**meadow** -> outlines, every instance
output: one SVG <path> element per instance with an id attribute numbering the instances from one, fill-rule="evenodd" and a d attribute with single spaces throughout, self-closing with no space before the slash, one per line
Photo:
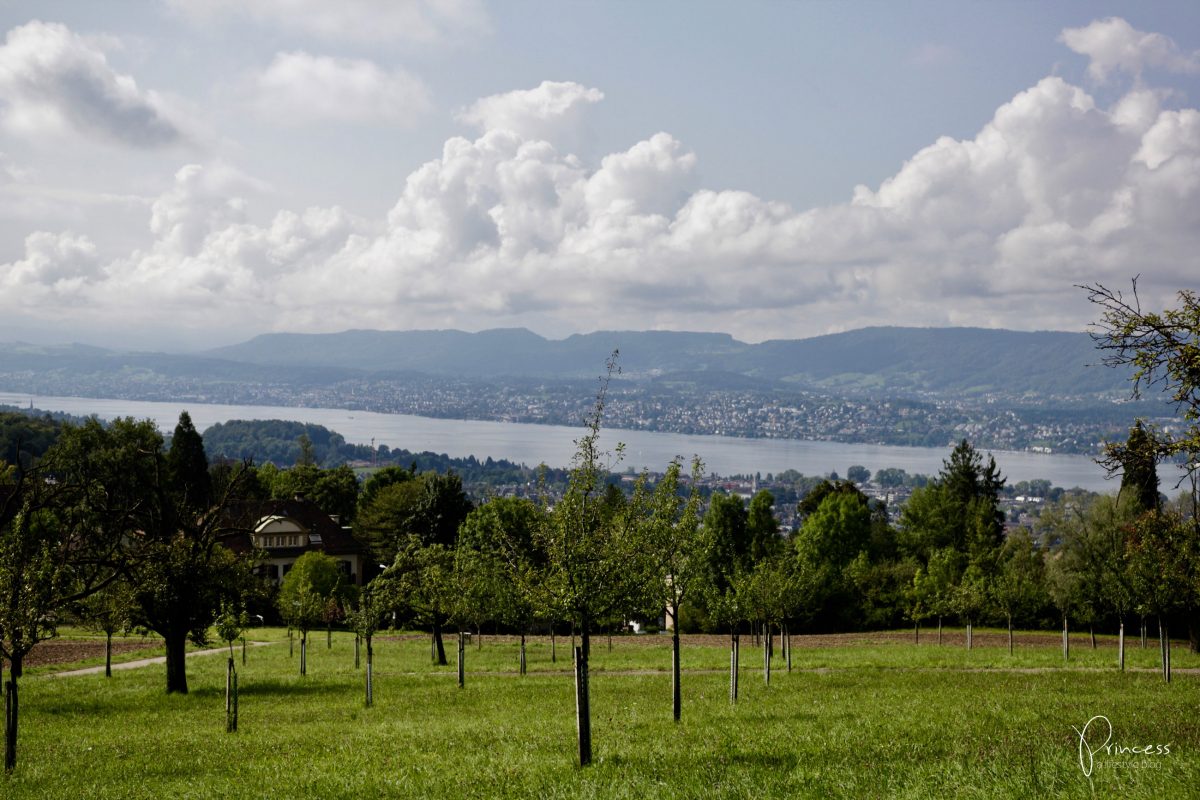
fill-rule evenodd
<path id="1" fill-rule="evenodd" d="M 553 663 L 548 638 L 530 640 L 528 676 L 518 676 L 516 639 L 490 636 L 468 645 L 466 686 L 457 687 L 454 638 L 447 638 L 448 667 L 431 666 L 428 637 L 383 635 L 375 641 L 375 706 L 363 707 L 363 669 L 355 669 L 353 635 L 336 631 L 329 649 L 322 631 L 311 636 L 307 677 L 300 677 L 283 630 L 257 629 L 250 638 L 270 643 L 236 654 L 241 687 L 239 732 L 224 732 L 224 656 L 210 655 L 188 659 L 190 694 L 167 696 L 162 665 L 67 679 L 51 675 L 68 665 L 34 667 L 23 682 L 18 770 L 0 781 L 0 796 L 16 798 L 533 797 L 609 798 L 808 797 L 1193 797 L 1200 777 L 1200 658 L 1175 642 L 1173 683 L 1161 680 L 1154 640 L 1143 650 L 1132 640 L 1125 674 L 1116 669 L 1115 643 L 1105 636 L 1092 651 L 1085 636 L 1073 636 L 1070 662 L 1064 665 L 1057 636 L 1023 635 L 1011 657 L 1000 631 L 977 632 L 973 651 L 961 647 L 961 631 L 949 631 L 940 647 L 930 631 L 914 646 L 911 632 L 847 637 L 794 637 L 791 672 L 777 649 L 769 686 L 763 679 L 761 651 L 743 636 L 739 702 L 728 702 L 728 645 L 717 637 L 684 637 L 683 722 L 671 722 L 668 636 L 648 636 L 595 637 L 592 655 L 593 765 L 581 770 L 575 763 L 574 696 L 567 639 L 560 638 Z M 1094 754 L 1090 779 L 1080 766 L 1080 729 L 1098 714 L 1111 722 L 1111 754 L 1102 749 L 1108 729 L 1095 722 L 1086 738 Z"/>

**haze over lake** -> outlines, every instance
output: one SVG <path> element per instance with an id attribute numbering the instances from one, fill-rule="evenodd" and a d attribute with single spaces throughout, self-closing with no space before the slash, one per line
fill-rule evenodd
<path id="1" fill-rule="evenodd" d="M 187 410 L 199 431 L 228 420 L 284 419 L 322 425 L 342 435 L 351 443 L 384 445 L 416 452 L 427 451 L 458 457 L 503 458 L 533 466 L 542 463 L 557 467 L 568 465 L 582 428 L 489 421 L 454 420 L 340 409 L 210 404 L 38 396 L 0 391 L 0 404 L 63 412 L 83 416 L 93 414 L 105 419 L 123 416 L 154 420 L 165 433 L 173 429 L 181 410 Z M 936 474 L 952 448 L 905 447 L 778 439 L 753 439 L 611 429 L 602 430 L 602 446 L 611 449 L 619 442 L 625 445 L 624 458 L 617 467 L 661 471 L 674 456 L 703 458 L 706 471 L 724 475 L 780 472 L 791 468 L 808 475 L 843 474 L 856 463 L 873 471 L 894 466 L 915 473 Z M 1079 487 L 1100 492 L 1116 490 L 1116 485 L 1090 457 L 998 451 L 995 459 L 1010 483 L 1042 477 L 1063 488 Z"/>

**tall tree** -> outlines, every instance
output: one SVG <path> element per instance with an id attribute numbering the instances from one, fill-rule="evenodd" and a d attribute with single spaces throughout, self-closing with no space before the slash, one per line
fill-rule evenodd
<path id="1" fill-rule="evenodd" d="M 197 454 L 203 452 L 202 442 L 188 420 L 181 418 L 169 452 L 164 452 L 162 438 L 152 422 L 124 418 L 105 426 L 93 419 L 78 427 L 67 425 L 54 449 L 56 470 L 63 480 L 90 487 L 69 512 L 72 517 L 122 544 L 118 566 L 133 590 L 136 620 L 165 638 L 168 692 L 187 693 L 185 649 L 187 640 L 204 643 L 222 601 L 240 598 L 253 582 L 249 560 L 237 557 L 220 542 L 229 531 L 225 506 L 237 492 L 247 468 L 241 466 L 217 496 L 209 496 L 208 470 L 200 470 Z"/>
<path id="2" fill-rule="evenodd" d="M 1160 506 L 1159 483 L 1157 472 L 1158 450 L 1154 438 L 1146 429 L 1141 420 L 1137 420 L 1131 429 L 1124 445 L 1109 445 L 1107 462 L 1113 467 L 1121 471 L 1120 492 L 1122 496 L 1130 496 L 1132 502 L 1145 511 L 1159 510 Z"/>
<path id="3" fill-rule="evenodd" d="M 1100 310 L 1100 320 L 1093 324 L 1091 335 L 1097 346 L 1104 354 L 1104 364 L 1122 368 L 1133 367 L 1132 393 L 1135 398 L 1150 390 L 1158 390 L 1169 396 L 1186 423 L 1181 432 L 1151 431 L 1156 451 L 1163 456 L 1184 455 L 1183 463 L 1190 472 L 1196 470 L 1200 463 L 1196 456 L 1200 451 L 1200 294 L 1186 290 L 1178 291 L 1179 306 L 1159 312 L 1143 309 L 1138 293 L 1135 277 L 1130 297 L 1098 283 L 1079 287 L 1088 292 L 1089 300 Z"/>
<path id="4" fill-rule="evenodd" d="M 454 548 L 460 526 L 474 506 L 463 490 L 461 478 L 454 473 L 442 474 L 428 472 L 419 476 L 380 483 L 368 482 L 354 527 L 356 536 L 371 547 L 378 557 L 385 561 L 391 561 L 409 536 L 415 536 L 425 545 L 438 544 L 448 549 Z M 399 478 L 407 473 L 400 471 L 387 476 Z"/>
<path id="5" fill-rule="evenodd" d="M 747 515 L 746 528 L 750 543 L 750 558 L 754 563 L 780 552 L 782 541 L 779 536 L 779 524 L 774 513 L 775 498 L 770 491 L 764 489 L 757 492 L 751 499 Z"/>

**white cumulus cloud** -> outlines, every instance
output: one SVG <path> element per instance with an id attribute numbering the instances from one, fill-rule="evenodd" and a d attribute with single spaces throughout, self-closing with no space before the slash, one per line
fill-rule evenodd
<path id="1" fill-rule="evenodd" d="M 1060 38 L 1070 49 L 1089 58 L 1088 75 L 1100 82 L 1106 82 L 1112 73 L 1121 72 L 1140 77 L 1147 66 L 1174 72 L 1200 73 L 1200 52 L 1186 53 L 1168 36 L 1158 33 L 1148 33 L 1134 29 L 1124 18 L 1110 17 L 1079 28 L 1068 28 L 1063 31 Z"/>
<path id="2" fill-rule="evenodd" d="M 61 24 L 34 21 L 10 30 L 0 51 L 0 112 L 4 127 L 12 133 L 32 138 L 69 132 L 132 147 L 157 147 L 183 141 L 186 135 L 171 118 L 163 97 L 139 87 L 132 76 L 116 73 L 100 50 Z"/>
<path id="3" fill-rule="evenodd" d="M 359 123 L 376 121 L 407 126 L 427 111 L 430 105 L 428 89 L 420 79 L 400 69 L 386 70 L 367 60 L 312 55 L 302 51 L 278 53 L 267 67 L 255 77 L 253 102 L 256 112 L 269 119 L 286 124 L 299 124 L 322 121 Z"/>
<path id="4" fill-rule="evenodd" d="M 579 125 L 586 108 L 603 100 L 604 94 L 600 90 L 572 82 L 543 81 L 537 88 L 517 90 L 482 98 L 459 113 L 459 119 L 483 130 L 508 130 L 525 139 L 541 139 L 555 142 L 562 133 L 571 131 Z"/>

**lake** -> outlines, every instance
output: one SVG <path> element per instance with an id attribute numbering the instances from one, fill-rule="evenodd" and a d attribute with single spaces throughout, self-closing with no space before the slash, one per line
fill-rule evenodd
<path id="1" fill-rule="evenodd" d="M 455 457 L 502 458 L 529 465 L 568 466 L 583 428 L 488 421 L 453 420 L 340 409 L 234 405 L 39 396 L 0 391 L 0 404 L 57 411 L 83 416 L 94 414 L 104 419 L 125 416 L 154 420 L 165 433 L 173 429 L 181 410 L 188 410 L 198 431 L 217 423 L 238 420 L 284 419 L 322 425 L 343 435 L 351 443 L 384 445 L 416 452 L 429 451 Z M 672 457 L 702 457 L 706 471 L 721 475 L 777 473 L 791 468 L 807 475 L 824 475 L 833 470 L 843 476 L 851 465 L 861 465 L 873 471 L 894 466 L 912 473 L 936 474 L 952 448 L 907 447 L 797 440 L 757 439 L 606 429 L 602 431 L 602 447 L 612 449 L 619 441 L 625 445 L 624 458 L 616 468 L 663 470 Z M 1087 456 L 995 451 L 995 459 L 1009 482 L 1042 478 L 1064 488 L 1079 487 L 1098 492 L 1115 491 L 1117 483 L 1106 479 L 1104 470 Z"/>

